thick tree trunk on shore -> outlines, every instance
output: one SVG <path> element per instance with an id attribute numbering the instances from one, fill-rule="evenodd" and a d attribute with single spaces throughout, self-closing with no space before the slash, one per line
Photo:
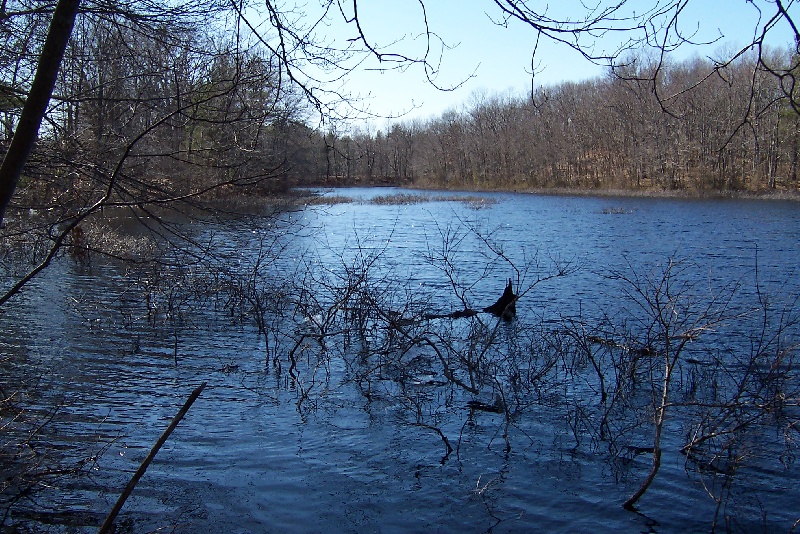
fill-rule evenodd
<path id="1" fill-rule="evenodd" d="M 46 40 L 41 51 L 35 75 L 9 148 L 0 166 L 0 226 L 2 226 L 6 210 L 16 188 L 26 162 L 35 144 L 40 126 L 47 109 L 55 84 L 66 46 L 69 40 L 80 3 L 80 0 L 59 0 L 51 22 Z"/>

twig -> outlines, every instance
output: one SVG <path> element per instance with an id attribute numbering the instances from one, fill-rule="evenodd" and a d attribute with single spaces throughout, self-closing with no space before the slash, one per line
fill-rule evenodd
<path id="1" fill-rule="evenodd" d="M 129 482 L 113 508 L 98 531 L 99 534 L 104 534 L 112 531 L 114 521 L 126 501 L 158 452 L 190 408 L 205 387 L 207 382 L 204 382 L 193 391 L 183 406 L 175 416 L 170 424 L 154 445 Z"/>

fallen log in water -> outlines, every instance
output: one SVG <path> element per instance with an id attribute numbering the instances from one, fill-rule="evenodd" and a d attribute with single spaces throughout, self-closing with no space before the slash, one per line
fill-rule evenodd
<path id="1" fill-rule="evenodd" d="M 468 317 L 476 316 L 479 312 L 475 310 L 466 308 L 466 309 L 457 311 L 445 314 L 425 314 L 424 317 L 426 319 L 435 319 L 450 318 L 454 319 Z"/>
<path id="2" fill-rule="evenodd" d="M 493 413 L 503 413 L 506 411 L 506 407 L 501 396 L 496 393 L 494 402 L 491 404 L 476 400 L 471 400 L 467 402 L 467 405 L 471 410 L 475 410 Z"/>
<path id="3" fill-rule="evenodd" d="M 483 308 L 483 312 L 490 313 L 505 320 L 510 320 L 514 318 L 516 314 L 516 309 L 515 304 L 518 297 L 513 291 L 512 279 L 509 279 L 506 287 L 502 295 L 495 303 L 490 306 Z M 427 320 L 434 319 L 444 319 L 446 318 L 455 319 L 467 317 L 472 317 L 481 312 L 477 310 L 466 308 L 465 309 L 443 314 L 426 314 L 422 317 Z"/>

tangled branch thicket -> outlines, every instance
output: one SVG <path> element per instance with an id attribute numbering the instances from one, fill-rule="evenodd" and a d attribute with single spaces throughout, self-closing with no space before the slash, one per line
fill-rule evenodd
<path id="1" fill-rule="evenodd" d="M 732 305 L 737 286 L 713 292 L 693 281 L 692 264 L 674 261 L 650 273 L 614 272 L 606 277 L 619 296 L 600 316 L 543 317 L 531 312 L 527 300 L 557 278 L 575 276 L 578 265 L 532 257 L 523 265 L 514 264 L 490 238 L 468 227 L 440 228 L 441 243 L 430 243 L 423 260 L 440 272 L 440 284 L 419 285 L 391 267 L 386 246 L 358 241 L 346 251 L 303 252 L 287 262 L 293 229 L 255 234 L 249 247 L 233 243 L 220 247 L 212 234 L 191 252 L 173 250 L 154 262 L 127 266 L 128 287 L 120 292 L 138 295 L 118 301 L 122 321 L 131 332 L 152 329 L 171 349 L 175 367 L 183 364 L 182 336 L 218 325 L 238 325 L 262 340 L 261 375 L 274 377 L 273 386 L 255 385 L 252 390 L 269 396 L 275 386 L 292 394 L 300 416 L 340 401 L 342 395 L 356 395 L 365 403 L 391 410 L 397 424 L 428 431 L 432 447 L 441 446 L 441 462 L 469 462 L 462 449 L 465 407 L 473 420 L 497 425 L 496 438 L 506 452 L 527 441 L 531 418 L 545 409 L 572 437 L 574 446 L 604 459 L 620 477 L 642 479 L 625 506 L 633 508 L 657 477 L 663 455 L 684 454 L 687 470 L 697 476 L 725 519 L 727 501 L 750 461 L 781 464 L 796 454 L 800 392 L 796 369 L 798 315 L 794 301 L 780 307 L 760 291 L 756 305 L 748 309 Z M 2 495 L 7 516 L 26 494 L 64 474 L 64 468 L 36 468 L 47 454 L 21 455 L 37 428 L 47 426 L 48 412 L 29 423 L 32 412 L 19 408 L 17 390 L 3 383 L 4 465 L 9 469 Z M 485 306 L 472 267 L 461 266 L 467 236 L 479 245 L 486 267 L 480 274 L 498 295 L 507 274 L 512 272 L 519 313 L 512 320 L 483 313 L 449 315 L 444 312 Z M 108 445 L 95 442 L 70 473 L 77 474 Z M 245 362 L 232 359 L 225 372 L 234 371 Z M 726 328 L 731 323 L 752 325 L 751 330 Z"/>

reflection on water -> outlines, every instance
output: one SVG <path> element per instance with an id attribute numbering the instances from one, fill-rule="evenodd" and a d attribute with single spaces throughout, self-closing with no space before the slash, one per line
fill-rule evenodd
<path id="1" fill-rule="evenodd" d="M 205 380 L 209 385 L 157 457 L 124 508 L 120 519 L 138 533 L 166 527 L 186 531 L 466 531 L 707 531 L 717 510 L 697 474 L 678 451 L 685 431 L 677 422 L 667 443 L 661 472 L 634 514 L 620 506 L 638 486 L 649 464 L 646 455 L 629 458 L 634 468 L 617 469 L 602 444 L 582 432 L 569 410 L 557 409 L 547 390 L 526 398 L 533 403 L 509 430 L 511 450 L 506 450 L 504 415 L 469 410 L 465 402 L 473 397 L 457 387 L 436 385 L 442 378 L 424 346 L 408 347 L 404 362 L 420 362 L 405 369 L 381 368 L 388 376 L 365 375 L 369 359 L 351 346 L 352 357 L 316 363 L 312 351 L 297 347 L 299 381 L 291 382 L 281 335 L 266 328 L 269 345 L 253 320 L 227 312 L 235 307 L 210 295 L 202 306 L 179 300 L 179 288 L 158 302 L 142 303 L 142 281 L 122 267 L 97 263 L 87 272 L 66 261 L 51 267 L 12 306 L 0 311 L 3 391 L 42 396 L 30 404 L 51 422 L 33 438 L 32 448 L 56 445 L 64 465 L 91 465 L 90 478 L 65 476 L 33 502 L 20 502 L 5 523 L 21 522 L 47 503 L 85 515 L 69 524 L 96 528 L 150 448 L 193 388 Z M 557 197 L 490 193 L 495 203 L 436 202 L 381 206 L 362 202 L 312 206 L 289 216 L 295 223 L 277 245 L 254 219 L 202 231 L 224 243 L 229 264 L 253 270 L 259 250 L 281 251 L 259 277 L 285 288 L 313 267 L 320 287 L 362 261 L 379 255 L 370 276 L 405 282 L 380 296 L 398 304 L 411 291 L 416 307 L 437 312 L 488 305 L 497 298 L 509 276 L 531 290 L 518 302 L 518 324 L 556 324 L 564 317 L 580 317 L 590 322 L 615 313 L 620 305 L 619 281 L 608 276 L 612 271 L 646 273 L 664 267 L 670 258 L 685 259 L 699 295 L 707 295 L 740 283 L 733 309 L 752 307 L 757 287 L 779 300 L 798 293 L 796 270 L 800 262 L 800 212 L 796 203 Z M 725 502 L 726 510 L 745 532 L 763 527 L 787 531 L 798 518 L 794 457 L 787 457 L 781 469 L 752 458 L 753 469 Z M 581 269 L 568 276 L 533 284 L 567 262 Z M 361 198 L 387 193 L 383 189 L 336 191 Z M 273 309 L 275 302 L 250 302 L 240 310 Z M 456 449 L 449 456 L 436 426 Z M 748 329 L 747 318 L 729 327 Z M 314 320 L 310 311 L 297 328 Z M 63 526 L 65 519 L 52 516 L 49 521 Z M 284 359 L 279 373 L 274 356 Z"/>

